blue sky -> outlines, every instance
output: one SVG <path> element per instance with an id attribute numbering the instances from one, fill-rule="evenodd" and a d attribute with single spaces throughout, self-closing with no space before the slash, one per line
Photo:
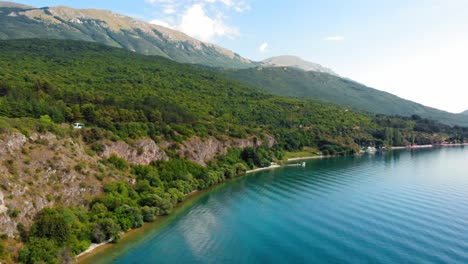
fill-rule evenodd
<path id="1" fill-rule="evenodd" d="M 465 78 L 465 65 L 468 60 L 468 0 L 394 0 L 390 1 L 378 0 L 290 0 L 286 1 L 264 0 L 162 0 L 92 1 L 88 0 L 72 1 L 68 0 L 46 1 L 24 0 L 19 2 L 36 6 L 49 6 L 64 5 L 79 8 L 93 8 L 106 9 L 173 27 L 199 39 L 215 43 L 232 50 L 247 58 L 258 60 L 284 54 L 295 55 L 331 68 L 341 75 L 371 86 L 423 104 L 452 112 L 459 112 L 468 109 L 468 91 Z"/>

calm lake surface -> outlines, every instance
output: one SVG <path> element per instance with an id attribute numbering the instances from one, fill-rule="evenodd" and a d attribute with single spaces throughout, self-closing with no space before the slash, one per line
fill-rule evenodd
<path id="1" fill-rule="evenodd" d="M 98 263 L 468 263 L 468 147 L 405 151 L 395 151 L 383 154 L 307 161 L 307 167 L 287 168 L 262 172 L 235 180 L 200 196 L 169 223 L 159 229 L 148 232 L 137 241 L 126 245 L 125 249 L 111 248 L 97 255 L 89 262 Z"/>

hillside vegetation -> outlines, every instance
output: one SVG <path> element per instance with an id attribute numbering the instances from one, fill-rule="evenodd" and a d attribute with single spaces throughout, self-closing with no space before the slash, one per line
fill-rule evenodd
<path id="1" fill-rule="evenodd" d="M 371 134 L 379 128 L 372 122 L 373 117 L 361 115 L 335 108 L 272 95 L 234 81 L 228 80 L 216 73 L 176 63 L 160 57 L 147 57 L 122 50 L 85 42 L 41 40 L 0 41 L 0 114 L 9 117 L 40 117 L 47 114 L 56 123 L 81 121 L 111 131 L 115 137 L 126 138 L 150 137 L 159 140 L 163 138 L 180 142 L 194 135 L 202 137 L 215 136 L 226 136 L 240 138 L 268 133 L 273 135 L 288 148 L 294 148 L 319 140 L 338 141 L 355 149 L 357 145 L 352 139 L 373 140 Z"/>
<path id="2" fill-rule="evenodd" d="M 352 108 L 358 110 L 388 115 L 394 115 L 407 116 L 418 115 L 422 117 L 432 119 L 450 125 L 468 126 L 468 118 L 466 115 L 454 114 L 428 107 L 422 105 L 408 100 L 403 99 L 391 94 L 368 87 L 354 81 L 325 73 L 313 71 L 304 71 L 299 69 L 279 67 L 259 67 L 255 68 L 236 70 L 225 70 L 224 72 L 228 77 L 273 93 L 278 95 L 302 98 L 310 98 L 326 100 L 339 105 Z"/>
<path id="3" fill-rule="evenodd" d="M 16 226 L 16 230 L 0 236 L 0 258 L 2 262 L 45 263 L 63 263 L 84 250 L 93 242 L 118 241 L 121 232 L 141 226 L 144 222 L 154 221 L 157 216 L 167 214 L 191 192 L 203 189 L 240 175 L 250 168 L 268 166 L 271 161 L 281 161 L 286 151 L 318 150 L 324 154 L 347 155 L 359 152 L 362 146 L 399 146 L 447 141 L 463 142 L 468 135 L 468 128 L 450 127 L 415 115 L 407 118 L 361 114 L 341 108 L 274 95 L 232 80 L 212 70 L 177 63 L 163 57 L 142 55 L 94 43 L 64 40 L 20 40 L 0 41 L 0 146 L 2 180 L 1 193 L 5 198 L 0 204 L 5 211 L 0 214 L 0 228 Z M 214 145 L 217 152 L 206 160 L 189 159 Z M 80 130 L 71 129 L 72 122 L 82 122 L 87 126 Z M 148 155 L 155 158 L 149 160 L 131 158 Z M 118 150 L 126 149 L 131 154 L 112 150 L 112 146 Z M 29 201 L 29 210 L 24 210 L 24 201 Z M 147 144 L 154 144 L 153 148 L 147 149 Z M 196 146 L 200 141 L 209 143 Z"/>

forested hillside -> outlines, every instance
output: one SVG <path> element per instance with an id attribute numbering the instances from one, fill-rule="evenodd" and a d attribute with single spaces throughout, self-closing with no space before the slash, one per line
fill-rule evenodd
<path id="1" fill-rule="evenodd" d="M 368 87 L 357 82 L 337 76 L 321 72 L 309 71 L 305 71 L 293 68 L 275 67 L 258 67 L 249 69 L 235 70 L 223 70 L 226 76 L 239 81 L 262 89 L 278 95 L 302 98 L 322 99 L 342 106 L 373 113 L 407 116 L 418 115 L 425 118 L 436 120 L 445 124 L 454 125 L 468 126 L 468 117 L 464 115 L 450 113 L 429 107 L 407 100 L 403 99 L 392 94 Z"/>
<path id="2" fill-rule="evenodd" d="M 177 63 L 161 57 L 139 55 L 123 50 L 85 42 L 34 39 L 26 40 L 2 41 L 0 47 L 0 115 L 10 117 L 39 117 L 47 115 L 56 123 L 84 122 L 90 126 L 95 126 L 112 132 L 114 136 L 122 139 L 148 137 L 159 140 L 163 139 L 181 142 L 194 135 L 204 138 L 209 136 L 243 138 L 253 135 L 261 137 L 265 134 L 273 135 L 284 149 L 292 149 L 313 145 L 320 148 L 327 142 L 347 147 L 354 151 L 366 142 L 389 144 L 374 136 L 391 124 L 379 126 L 379 118 L 321 104 L 271 95 L 249 86 L 230 80 L 215 72 Z M 419 118 L 401 118 L 400 133 L 409 133 L 416 127 L 414 121 L 426 120 Z M 431 121 L 433 128 L 423 132 L 451 132 L 449 128 Z"/>
<path id="3" fill-rule="evenodd" d="M 1 41 L 0 50 L 0 61 L 1 95 L 0 114 L 9 117 L 40 117 L 48 114 L 55 123 L 81 121 L 110 131 L 120 138 L 159 137 L 181 141 L 193 135 L 204 137 L 225 135 L 232 137 L 243 138 L 253 134 L 269 133 L 275 136 L 289 148 L 296 148 L 302 145 L 325 140 L 349 142 L 348 146 L 354 146 L 353 139 L 373 141 L 372 133 L 379 128 L 372 122 L 372 117 L 360 115 L 335 108 L 272 95 L 228 79 L 216 73 L 176 63 L 160 57 L 147 57 L 122 50 L 85 42 L 42 40 Z"/>
<path id="4" fill-rule="evenodd" d="M 87 42 L 33 39 L 0 41 L 0 150 L 2 178 L 0 196 L 0 227 L 13 226 L 17 229 L 0 236 L 0 258 L 1 262 L 48 263 L 59 263 L 68 261 L 88 247 L 92 242 L 118 241 L 120 232 L 139 227 L 145 222 L 154 221 L 157 216 L 168 214 L 186 195 L 243 174 L 250 168 L 268 166 L 272 160 L 280 162 L 287 151 L 300 151 L 307 147 L 323 154 L 346 155 L 357 153 L 364 146 L 400 146 L 448 141 L 463 142 L 468 135 L 468 128 L 450 127 L 415 115 L 407 118 L 355 113 L 347 109 L 273 95 L 242 83 L 228 79 L 215 71 L 178 63 L 162 57 L 141 55 L 120 49 Z M 198 162 L 185 154 L 201 155 L 206 148 L 216 144 L 217 156 Z M 85 129 L 71 129 L 72 122 L 85 123 Z M 24 210 L 24 201 L 28 201 L 30 209 Z M 124 148 L 128 155 L 121 155 Z"/>

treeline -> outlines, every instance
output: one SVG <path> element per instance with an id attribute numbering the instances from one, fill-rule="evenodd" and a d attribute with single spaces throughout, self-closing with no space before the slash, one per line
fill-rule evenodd
<path id="1" fill-rule="evenodd" d="M 315 147 L 332 154 L 349 154 L 357 151 L 361 144 L 396 145 L 433 140 L 429 134 L 442 133 L 460 137 L 467 134 L 425 119 L 365 115 L 322 104 L 275 96 L 227 79 L 215 72 L 174 62 L 163 58 L 143 56 L 119 49 L 103 46 L 93 43 L 59 40 L 34 40 L 0 41 L 0 115 L 10 117 L 34 117 L 49 116 L 55 123 L 80 122 L 109 131 L 115 139 L 150 137 L 158 141 L 162 139 L 180 142 L 194 135 L 202 137 L 215 136 L 226 136 L 242 138 L 252 135 L 260 137 L 266 132 L 276 137 L 282 148 L 289 150 L 299 150 L 305 146 Z"/>
<path id="2" fill-rule="evenodd" d="M 253 148 L 248 147 L 244 149 L 230 149 L 227 155 L 220 157 L 204 167 L 186 160 L 178 159 L 167 161 L 157 161 L 148 166 L 142 165 L 129 166 L 125 160 L 112 156 L 103 162 L 111 165 L 120 170 L 130 170 L 132 177 L 130 181 L 109 182 L 103 186 L 104 193 L 100 196 L 93 199 L 87 207 L 71 208 L 60 206 L 56 208 L 45 208 L 37 214 L 32 225 L 29 229 L 20 224 L 18 228 L 19 234 L 26 246 L 20 251 L 19 260 L 23 263 L 68 263 L 78 254 L 87 249 L 91 243 L 101 243 L 107 241 L 118 242 L 122 232 L 142 226 L 144 222 L 150 222 L 155 221 L 157 216 L 170 214 L 175 206 L 184 200 L 186 196 L 194 191 L 201 190 L 243 174 L 250 168 L 269 165 L 274 156 L 282 157 L 281 151 L 269 149 L 265 147 Z"/>
<path id="3" fill-rule="evenodd" d="M 158 57 L 148 57 L 92 43 L 54 40 L 17 40 L 13 41 L 0 41 L 0 116 L 30 120 L 41 120 L 41 122 L 17 122 L 12 126 L 26 134 L 30 130 L 67 135 L 55 123 L 83 122 L 87 127 L 77 133 L 91 150 L 98 153 L 103 151 L 102 139 L 131 141 L 147 136 L 158 142 L 166 140 L 174 146 L 165 150 L 170 157 L 170 161 L 153 162 L 150 166 L 130 166 L 126 161 L 114 156 L 101 161 L 107 165 L 132 175 L 132 181 L 111 182 L 104 185 L 102 196 L 94 198 L 82 208 L 48 208 L 39 213 L 30 228 L 19 225 L 18 231 L 25 245 L 19 258 L 23 263 L 54 262 L 64 261 L 85 249 L 92 242 L 117 241 L 121 232 L 154 220 L 156 216 L 170 213 L 175 205 L 193 191 L 204 189 L 242 174 L 250 168 L 268 166 L 273 159 L 282 159 L 285 151 L 301 150 L 305 147 L 316 148 L 326 155 L 346 155 L 358 152 L 361 146 L 399 146 L 411 144 L 423 144 L 446 139 L 462 143 L 468 136 L 466 128 L 444 126 L 432 121 L 418 117 L 392 117 L 357 113 L 340 108 L 290 98 L 274 96 L 237 82 L 228 80 L 212 71 L 177 63 Z M 265 134 L 273 135 L 277 142 L 274 148 L 261 147 L 229 150 L 228 154 L 203 167 L 177 157 L 177 145 L 190 137 L 246 138 L 254 136 L 262 140 Z M 10 125 L 0 121 L 0 131 Z"/>

